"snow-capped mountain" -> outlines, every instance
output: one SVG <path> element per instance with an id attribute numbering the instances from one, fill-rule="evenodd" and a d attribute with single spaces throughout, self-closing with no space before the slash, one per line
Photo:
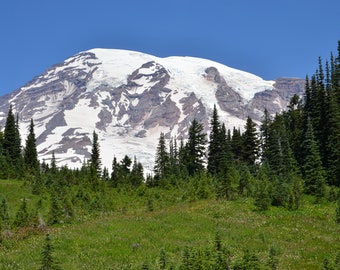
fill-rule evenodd
<path id="1" fill-rule="evenodd" d="M 16 91 L 0 98 L 0 125 L 4 126 L 9 104 L 13 105 L 14 112 L 19 114 L 21 135 L 24 142 L 30 118 L 34 118 L 39 159 L 49 161 L 53 150 L 60 165 L 67 163 L 69 167 L 78 167 L 90 157 L 92 133 L 96 131 L 99 137 L 102 164 L 109 168 L 115 155 L 119 161 L 126 154 L 132 158 L 135 156 L 143 165 L 147 172 L 152 170 L 156 148 L 160 132 L 164 132 L 167 137 L 185 138 L 190 122 L 195 118 L 203 123 L 207 131 L 214 104 L 218 107 L 220 119 L 228 128 L 243 127 L 247 116 L 256 121 L 260 121 L 265 107 L 271 114 L 283 110 L 294 94 L 302 94 L 305 80 L 297 79 L 279 79 L 275 81 L 266 81 L 252 74 L 231 68 L 209 60 L 190 57 L 174 57 L 160 58 L 150 55 L 132 51 L 108 49 L 94 49 L 77 54 L 69 58 L 62 63 L 53 66 Z"/>

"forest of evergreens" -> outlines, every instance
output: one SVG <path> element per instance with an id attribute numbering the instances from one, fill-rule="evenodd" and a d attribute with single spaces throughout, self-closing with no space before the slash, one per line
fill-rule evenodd
<path id="1" fill-rule="evenodd" d="M 49 163 L 39 161 L 37 152 L 33 118 L 31 122 L 27 138 L 23 144 L 18 127 L 18 117 L 15 116 L 11 105 L 7 115 L 5 127 L 0 133 L 0 179 L 11 181 L 22 180 L 32 193 L 41 198 L 34 207 L 28 208 L 26 197 L 22 199 L 14 214 L 4 192 L 2 195 L 0 209 L 0 245 L 8 246 L 14 233 L 23 228 L 33 228 L 50 227 L 81 222 L 92 216 L 115 211 L 115 203 L 110 192 L 123 193 L 136 192 L 142 196 L 147 196 L 147 190 L 157 189 L 166 190 L 186 190 L 182 199 L 192 201 L 211 199 L 233 201 L 242 198 L 252 200 L 255 211 L 264 212 L 273 207 L 285 208 L 289 211 L 299 211 L 304 196 L 309 196 L 316 205 L 332 201 L 336 206 L 331 222 L 340 223 L 340 40 L 337 55 L 324 62 L 320 58 L 315 74 L 306 78 L 305 96 L 293 96 L 286 110 L 273 116 L 265 110 L 262 122 L 258 125 L 248 116 L 244 130 L 236 129 L 228 130 L 220 119 L 215 105 L 210 121 L 209 134 L 205 134 L 203 125 L 196 120 L 192 121 L 186 139 L 172 138 L 168 144 L 164 133 L 160 134 L 155 156 L 154 175 L 145 175 L 142 164 L 134 157 L 125 156 L 121 161 L 116 159 L 112 150 L 113 161 L 110 169 L 101 166 L 100 147 L 97 134 L 93 132 L 91 159 L 84 163 L 81 169 L 71 169 L 66 166 L 58 167 L 53 152 Z M 171 269 L 225 269 L 231 266 L 226 258 L 227 251 L 216 232 L 212 246 L 205 249 L 184 249 L 184 258 L 181 265 L 175 266 Z M 258 259 L 254 254 L 244 253 L 244 261 L 233 264 L 233 269 L 262 269 Z M 50 239 L 48 234 L 42 255 L 42 264 L 52 265 Z M 340 254 L 333 262 L 324 261 L 323 269 L 340 269 Z M 277 269 L 275 251 L 271 250 L 266 268 Z M 153 211 L 156 204 L 152 197 L 146 198 L 148 211 Z M 165 253 L 160 252 L 159 269 L 170 269 L 162 261 Z M 148 263 L 144 262 L 142 269 L 149 269 Z M 42 208 L 42 202 L 48 202 L 48 207 Z"/>

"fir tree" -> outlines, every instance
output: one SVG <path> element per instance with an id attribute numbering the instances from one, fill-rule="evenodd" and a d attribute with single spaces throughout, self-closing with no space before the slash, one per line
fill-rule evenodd
<path id="1" fill-rule="evenodd" d="M 219 155 L 221 154 L 222 145 L 225 143 L 220 141 L 221 126 L 219 120 L 216 105 L 214 105 L 213 113 L 212 118 L 210 124 L 211 125 L 211 129 L 209 137 L 208 156 L 208 160 L 207 169 L 209 173 L 213 175 L 217 174 L 220 168 L 221 168 L 220 159 Z"/>
<path id="2" fill-rule="evenodd" d="M 263 120 L 261 124 L 260 131 L 260 143 L 262 151 L 262 158 L 261 156 L 262 162 L 264 162 L 268 161 L 269 157 L 269 144 L 270 132 L 270 128 L 272 121 L 272 120 L 269 113 L 267 109 L 265 109 L 264 112 Z"/>
<path id="3" fill-rule="evenodd" d="M 91 157 L 91 161 L 90 161 L 92 169 L 96 172 L 96 176 L 99 177 L 100 177 L 101 171 L 101 165 L 100 152 L 98 140 L 98 136 L 96 132 L 94 130 L 93 133 L 92 148 Z"/>
<path id="4" fill-rule="evenodd" d="M 1 232 L 6 229 L 9 229 L 10 225 L 9 213 L 8 210 L 7 202 L 5 198 L 2 198 L 2 201 L 0 207 L 0 239 L 1 237 Z"/>
<path id="5" fill-rule="evenodd" d="M 307 125 L 307 129 L 304 135 L 304 139 L 302 143 L 303 148 L 304 152 L 303 159 L 303 173 L 305 182 L 306 192 L 311 194 L 315 194 L 320 200 L 325 194 L 325 176 L 320 157 L 318 150 L 317 144 L 314 137 L 313 128 L 310 120 L 308 119 Z"/>
<path id="6" fill-rule="evenodd" d="M 130 183 L 134 186 L 138 186 L 142 184 L 144 180 L 143 171 L 143 167 L 141 163 L 137 161 L 136 157 L 134 157 L 134 159 L 132 167 L 130 174 Z"/>
<path id="7" fill-rule="evenodd" d="M 20 160 L 21 156 L 21 142 L 18 128 L 18 124 L 16 120 L 15 119 L 13 112 L 12 105 L 10 105 L 10 106 L 7 117 L 5 126 L 3 144 L 3 150 L 5 154 L 9 159 L 12 164 L 16 164 Z"/>
<path id="8" fill-rule="evenodd" d="M 30 124 L 29 129 L 29 133 L 26 140 L 26 145 L 24 151 L 24 161 L 26 168 L 26 169 L 35 171 L 39 168 L 38 155 L 37 156 L 36 142 L 34 130 L 34 123 L 32 118 Z"/>
<path id="9" fill-rule="evenodd" d="M 29 215 L 27 207 L 27 201 L 24 197 L 20 206 L 20 207 L 17 212 L 16 215 L 13 225 L 17 227 L 25 227 L 29 225 Z"/>
<path id="10" fill-rule="evenodd" d="M 242 161 L 244 148 L 244 139 L 241 134 L 241 132 L 238 128 L 237 130 L 234 126 L 232 133 L 231 144 L 231 150 L 233 154 L 233 157 L 234 161 L 238 163 Z"/>
<path id="11" fill-rule="evenodd" d="M 288 107 L 288 111 L 285 113 L 283 113 L 284 120 L 285 130 L 287 134 L 287 138 L 292 151 L 293 151 L 294 157 L 299 163 L 301 159 L 301 145 L 303 130 L 303 107 L 302 102 L 299 96 L 295 94 L 291 99 Z"/>
<path id="12" fill-rule="evenodd" d="M 55 175 L 56 174 L 58 169 L 57 166 L 56 162 L 55 153 L 56 152 L 52 151 L 52 155 L 50 165 L 50 172 Z"/>
<path id="13" fill-rule="evenodd" d="M 206 140 L 206 135 L 203 130 L 203 125 L 194 119 L 191 124 L 189 128 L 189 137 L 185 147 L 186 149 L 186 165 L 189 175 L 192 176 L 197 173 L 203 172 L 204 166 L 205 148 Z"/>
<path id="14" fill-rule="evenodd" d="M 270 189 L 271 191 L 270 183 L 268 177 L 268 171 L 266 167 L 262 165 L 257 176 L 257 179 L 255 189 L 254 200 L 254 204 L 257 208 L 257 210 L 262 211 L 267 211 L 271 203 L 271 194 Z"/>
<path id="15" fill-rule="evenodd" d="M 39 270 L 59 270 L 61 269 L 53 256 L 54 248 L 51 243 L 51 239 L 49 234 L 46 234 L 45 241 L 42 252 L 41 253 L 41 268 L 40 266 Z"/>
<path id="16" fill-rule="evenodd" d="M 155 177 L 156 181 L 157 181 L 164 178 L 169 175 L 170 171 L 170 159 L 168 151 L 167 153 L 165 138 L 164 133 L 161 133 L 159 138 L 159 142 L 157 147 L 156 154 L 154 169 Z"/>
<path id="17" fill-rule="evenodd" d="M 257 136 L 256 125 L 249 116 L 246 122 L 244 135 L 242 135 L 243 139 L 244 146 L 242 156 L 243 161 L 247 164 L 251 166 L 253 166 L 259 154 L 259 140 Z"/>
<path id="18" fill-rule="evenodd" d="M 49 212 L 48 215 L 48 223 L 51 225 L 59 223 L 62 217 L 63 213 L 61 207 L 60 202 L 56 194 L 53 192 L 51 195 Z"/>
<path id="19" fill-rule="evenodd" d="M 175 138 L 171 138 L 171 139 L 169 142 L 169 157 L 170 171 L 170 175 L 174 178 L 178 177 L 180 175 L 179 160 L 179 153 L 177 145 L 177 141 Z"/>

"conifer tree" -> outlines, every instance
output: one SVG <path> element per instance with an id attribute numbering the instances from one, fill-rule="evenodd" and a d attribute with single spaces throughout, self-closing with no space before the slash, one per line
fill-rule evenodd
<path id="1" fill-rule="evenodd" d="M 61 270 L 61 269 L 53 256 L 54 248 L 51 243 L 51 239 L 49 234 L 46 234 L 45 240 L 42 252 L 41 253 L 41 265 L 39 269 L 40 270 Z"/>
<path id="2" fill-rule="evenodd" d="M 91 162 L 91 167 L 96 173 L 96 175 L 99 179 L 101 172 L 101 166 L 100 151 L 99 147 L 98 136 L 96 132 L 94 131 L 93 131 L 92 150 L 91 155 L 91 159 L 90 164 Z"/>
<path id="3" fill-rule="evenodd" d="M 205 148 L 206 140 L 206 135 L 204 132 L 203 125 L 194 119 L 191 124 L 189 128 L 189 137 L 185 147 L 186 149 L 186 165 L 189 175 L 192 176 L 197 173 L 203 172 L 204 166 Z"/>
<path id="4" fill-rule="evenodd" d="M 240 130 L 234 127 L 232 132 L 231 145 L 231 149 L 233 154 L 233 158 L 235 162 L 239 163 L 244 160 L 243 159 L 244 143 L 244 139 L 242 135 Z"/>
<path id="5" fill-rule="evenodd" d="M 10 105 L 10 106 L 7 117 L 5 126 L 3 144 L 3 150 L 5 154 L 9 159 L 12 164 L 14 164 L 20 161 L 21 153 L 21 142 L 18 128 L 18 124 L 16 120 L 15 119 L 13 112 L 12 105 Z"/>
<path id="6" fill-rule="evenodd" d="M 260 144 L 262 151 L 262 157 L 261 155 L 262 162 L 264 162 L 268 161 L 269 157 L 269 146 L 270 128 L 272 121 L 272 120 L 269 113 L 267 109 L 265 109 L 264 112 L 263 120 L 261 124 L 260 131 Z"/>
<path id="7" fill-rule="evenodd" d="M 270 188 L 271 190 L 270 183 L 268 177 L 268 172 L 265 166 L 261 166 L 261 167 L 257 176 L 257 179 L 254 194 L 254 204 L 257 208 L 257 210 L 262 211 L 267 211 L 271 203 L 271 197 Z"/>
<path id="8" fill-rule="evenodd" d="M 222 146 L 225 142 L 220 142 L 221 125 L 219 121 L 218 113 L 217 112 L 216 105 L 214 105 L 213 113 L 212 118 L 210 123 L 211 127 L 210 135 L 209 136 L 208 157 L 208 161 L 207 168 L 208 172 L 212 175 L 216 175 L 221 167 L 219 154 L 220 156 L 221 152 Z"/>
<path id="9" fill-rule="evenodd" d="M 137 161 L 136 157 L 134 157 L 134 159 L 132 167 L 130 174 L 130 183 L 134 186 L 138 186 L 142 184 L 144 180 L 143 171 L 143 167 L 141 163 Z"/>
<path id="10" fill-rule="evenodd" d="M 305 182 L 306 192 L 311 194 L 315 194 L 319 200 L 325 195 L 325 176 L 320 157 L 317 144 L 314 136 L 312 124 L 308 118 L 307 125 L 307 130 L 305 131 L 304 138 L 302 144 L 304 152 L 303 155 L 303 173 Z"/>
<path id="11" fill-rule="evenodd" d="M 156 155 L 154 168 L 155 178 L 157 181 L 166 177 L 169 176 L 170 170 L 170 159 L 169 154 L 166 148 L 166 146 L 165 137 L 163 132 L 161 132 L 159 139 L 159 141 L 156 152 Z"/>
<path id="12" fill-rule="evenodd" d="M 242 136 L 243 138 L 244 146 L 242 156 L 244 162 L 249 165 L 252 166 L 254 165 L 259 153 L 259 140 L 257 136 L 256 125 L 252 120 L 250 117 L 248 117 L 246 123 L 245 127 L 245 131 Z"/>
<path id="13" fill-rule="evenodd" d="M 0 240 L 1 238 L 1 232 L 6 229 L 9 229 L 10 225 L 9 213 L 6 199 L 4 198 L 2 198 L 2 201 L 0 207 Z"/>
<path id="14" fill-rule="evenodd" d="M 179 160 L 179 153 L 177 145 L 177 141 L 176 138 L 171 138 L 169 142 L 169 157 L 170 171 L 170 175 L 174 177 L 178 177 L 180 175 Z"/>
<path id="15" fill-rule="evenodd" d="M 56 193 L 54 192 L 52 192 L 50 202 L 50 204 L 48 216 L 48 223 L 51 225 L 59 223 L 62 217 L 62 211 L 59 199 L 58 198 Z"/>
<path id="16" fill-rule="evenodd" d="M 301 159 L 301 145 L 303 130 L 303 107 L 302 102 L 299 96 L 295 94 L 291 99 L 288 107 L 288 111 L 285 113 L 283 113 L 284 119 L 284 124 L 286 128 L 285 130 L 286 132 L 288 141 L 292 151 L 293 151 L 294 157 L 299 163 Z"/>
<path id="17" fill-rule="evenodd" d="M 179 170 L 181 178 L 188 176 L 187 161 L 187 157 L 188 155 L 186 147 L 184 143 L 184 142 L 183 138 L 181 138 L 178 152 L 178 156 Z"/>
<path id="18" fill-rule="evenodd" d="M 24 197 L 23 199 L 19 209 L 18 210 L 16 214 L 15 220 L 13 225 L 17 227 L 23 227 L 28 226 L 29 222 L 29 215 L 27 207 L 27 201 Z"/>
<path id="19" fill-rule="evenodd" d="M 52 151 L 52 156 L 50 164 L 50 170 L 52 174 L 56 174 L 58 169 L 57 166 L 56 162 L 55 153 L 56 152 Z"/>
<path id="20" fill-rule="evenodd" d="M 26 140 L 26 145 L 24 151 L 24 160 L 26 168 L 27 169 L 35 171 L 39 168 L 38 155 L 37 156 L 36 142 L 34 130 L 34 123 L 32 118 L 30 124 L 29 129 L 29 133 Z"/>

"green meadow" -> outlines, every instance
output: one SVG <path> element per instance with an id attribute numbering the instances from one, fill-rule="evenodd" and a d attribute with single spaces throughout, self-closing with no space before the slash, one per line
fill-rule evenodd
<path id="1" fill-rule="evenodd" d="M 183 253 L 186 248 L 203 251 L 212 246 L 217 232 L 220 236 L 224 246 L 228 251 L 229 260 L 233 263 L 240 261 L 246 252 L 254 253 L 265 266 L 268 259 L 270 249 L 276 249 L 278 269 L 323 269 L 324 259 L 334 262 L 340 247 L 340 227 L 335 221 L 335 203 L 314 204 L 311 197 L 305 196 L 299 210 L 290 211 L 283 208 L 273 207 L 264 212 L 256 211 L 251 199 L 244 198 L 233 201 L 211 199 L 201 200 L 193 200 L 182 197 L 184 190 L 173 190 L 157 189 L 120 192 L 112 190 L 113 210 L 93 215 L 88 215 L 70 224 L 59 224 L 55 226 L 43 226 L 32 228 L 23 228 L 6 231 L 0 249 L 0 269 L 39 269 L 41 262 L 41 254 L 46 233 L 50 234 L 54 257 L 61 269 L 143 269 L 143 265 L 148 264 L 149 269 L 161 269 L 159 265 L 160 252 L 164 252 L 167 267 L 176 269 L 183 257 Z M 32 194 L 23 181 L 0 180 L 0 198 L 6 198 L 11 219 L 13 220 L 23 198 L 27 199 L 28 209 L 33 209 L 41 198 Z M 41 215 L 47 212 L 48 199 L 43 197 Z"/>

